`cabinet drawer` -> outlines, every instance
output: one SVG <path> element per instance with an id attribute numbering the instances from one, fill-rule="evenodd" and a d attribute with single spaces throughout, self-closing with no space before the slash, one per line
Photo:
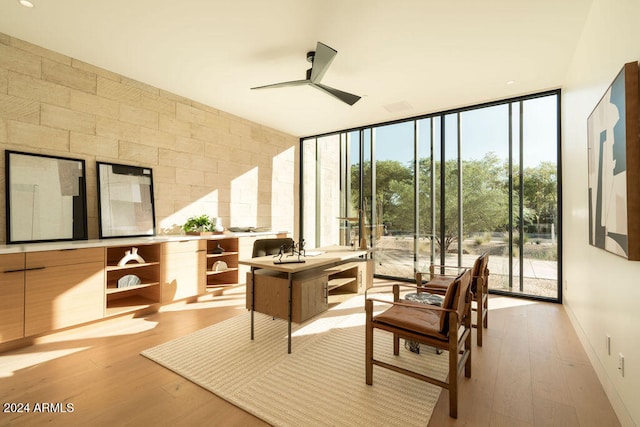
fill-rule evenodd
<path id="1" fill-rule="evenodd" d="M 50 251 L 34 252 L 28 252 L 26 255 L 26 268 L 29 269 L 44 267 L 62 266 L 96 262 L 104 263 L 104 248 L 98 247 L 96 248 L 88 248 Z"/>
<path id="2" fill-rule="evenodd" d="M 10 272 L 18 270 L 24 270 L 25 266 L 25 255 L 22 253 L 17 253 L 15 254 L 10 254 L 0 255 L 0 273 L 6 272 Z M 2 277 L 0 274 L 0 281 L 3 281 Z"/>

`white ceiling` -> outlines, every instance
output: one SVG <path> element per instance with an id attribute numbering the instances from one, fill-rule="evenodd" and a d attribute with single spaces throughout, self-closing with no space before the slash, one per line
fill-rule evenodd
<path id="1" fill-rule="evenodd" d="M 296 136 L 306 136 L 403 118 L 560 87 L 593 0 L 158 0 L 32 0 L 36 8 L 23 8 L 16 0 L 0 0 L 0 31 L 30 42 Z M 364 97 L 352 107 L 309 86 L 254 90 L 249 87 L 305 78 L 306 52 L 314 49 L 318 40 L 339 51 L 321 83 Z"/>

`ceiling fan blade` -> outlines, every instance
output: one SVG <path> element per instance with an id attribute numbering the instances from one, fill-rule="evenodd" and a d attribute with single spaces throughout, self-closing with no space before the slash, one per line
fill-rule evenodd
<path id="1" fill-rule="evenodd" d="M 337 53 L 337 51 L 326 45 L 318 41 L 313 61 L 311 74 L 310 78 L 311 82 L 316 83 L 320 82 Z"/>
<path id="2" fill-rule="evenodd" d="M 317 83 L 311 83 L 311 87 L 312 86 L 335 97 L 349 105 L 355 104 L 362 97 L 349 93 L 324 85 Z"/>
<path id="3" fill-rule="evenodd" d="M 273 88 L 282 87 L 293 86 L 297 86 L 309 84 L 312 83 L 310 82 L 312 81 L 304 79 L 306 80 L 300 80 L 290 81 L 272 84 L 257 87 L 253 87 L 250 89 L 256 89 Z"/>

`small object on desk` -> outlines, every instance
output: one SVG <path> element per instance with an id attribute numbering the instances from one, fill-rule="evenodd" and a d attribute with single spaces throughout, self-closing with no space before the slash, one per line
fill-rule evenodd
<path id="1" fill-rule="evenodd" d="M 305 251 L 305 256 L 310 256 L 312 257 L 324 254 L 326 252 L 320 251 Z"/>
<path id="2" fill-rule="evenodd" d="M 299 243 L 292 242 L 290 246 L 282 245 L 280 248 L 279 253 L 274 256 L 278 260 L 274 260 L 274 264 L 304 263 L 305 261 L 300 258 L 301 256 L 305 256 L 305 249 L 304 251 L 305 242 L 303 238 Z M 287 253 L 290 248 L 291 254 L 287 254 L 287 258 L 297 256 L 297 260 L 282 259 L 286 251 Z"/>
<path id="3" fill-rule="evenodd" d="M 274 260 L 273 263 L 276 264 L 289 264 L 299 263 L 303 263 L 307 262 L 305 260 L 297 259 L 294 259 L 290 260 Z"/>

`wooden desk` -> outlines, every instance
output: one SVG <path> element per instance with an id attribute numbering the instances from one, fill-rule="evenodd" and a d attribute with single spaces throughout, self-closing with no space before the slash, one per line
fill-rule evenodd
<path id="1" fill-rule="evenodd" d="M 248 291 L 250 294 L 249 308 L 251 312 L 251 339 L 254 340 L 254 311 L 257 311 L 255 305 L 255 292 L 254 288 L 256 277 L 256 270 L 262 269 L 286 274 L 288 285 L 288 302 L 287 306 L 288 336 L 288 353 L 291 353 L 291 331 L 293 296 L 292 292 L 294 279 L 310 272 L 315 271 L 319 272 L 346 263 L 359 260 L 366 261 L 370 252 L 369 250 L 353 250 L 349 247 L 337 246 L 331 246 L 310 250 L 306 252 L 322 252 L 318 255 L 301 257 L 302 263 L 289 263 L 277 264 L 278 258 L 273 256 L 268 256 L 239 260 L 239 264 L 247 265 L 251 267 L 251 282 Z M 297 257 L 286 257 L 286 255 L 281 258 L 285 261 L 297 259 Z M 367 268 L 367 276 L 372 276 L 372 270 Z M 367 277 L 366 281 L 368 287 L 370 282 Z"/>

